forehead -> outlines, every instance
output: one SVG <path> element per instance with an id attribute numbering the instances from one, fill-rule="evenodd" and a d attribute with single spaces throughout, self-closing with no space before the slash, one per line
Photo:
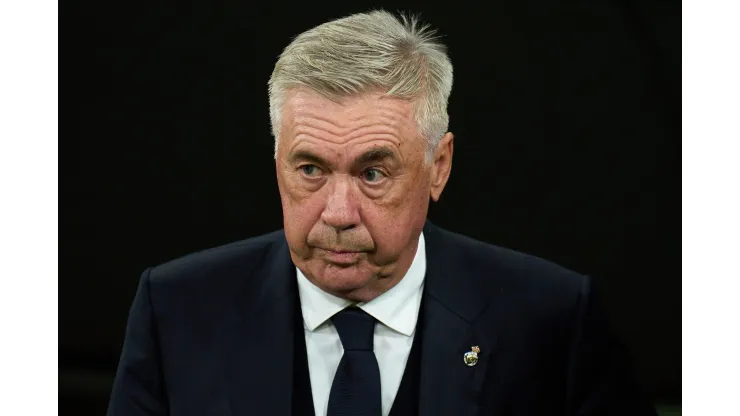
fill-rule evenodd
<path id="1" fill-rule="evenodd" d="M 282 139 L 293 143 L 288 146 L 293 147 L 303 142 L 325 145 L 330 147 L 361 144 L 375 140 L 386 140 L 399 147 L 419 139 L 418 129 L 414 116 L 414 105 L 412 101 L 389 97 L 384 97 L 379 93 L 368 93 L 344 98 L 335 102 L 307 88 L 288 90 L 283 111 Z"/>

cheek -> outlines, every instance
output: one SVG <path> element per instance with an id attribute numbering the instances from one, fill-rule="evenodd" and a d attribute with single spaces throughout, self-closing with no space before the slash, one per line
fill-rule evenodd
<path id="1" fill-rule="evenodd" d="M 368 228 L 379 249 L 387 253 L 397 252 L 403 249 L 409 242 L 410 237 L 422 228 L 426 219 L 428 204 L 428 191 L 418 185 L 407 187 L 393 196 L 381 201 L 367 201 L 362 208 L 364 225 Z"/>
<path id="2" fill-rule="evenodd" d="M 304 192 L 299 192 L 287 186 L 281 186 L 280 192 L 282 203 L 284 222 L 284 227 L 289 239 L 296 243 L 304 244 L 306 237 L 314 226 L 320 219 L 323 205 L 318 195 Z"/>

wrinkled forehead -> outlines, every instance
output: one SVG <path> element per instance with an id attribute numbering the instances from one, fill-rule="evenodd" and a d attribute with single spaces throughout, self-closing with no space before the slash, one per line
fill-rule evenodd
<path id="1" fill-rule="evenodd" d="M 415 147 L 422 140 L 415 117 L 415 103 L 410 100 L 383 96 L 378 92 L 367 93 L 334 99 L 327 98 L 316 92 L 305 88 L 289 90 L 284 102 L 281 132 L 281 138 L 290 148 L 304 140 L 321 141 L 331 145 L 357 144 L 374 139 L 386 139 L 400 148 Z"/>

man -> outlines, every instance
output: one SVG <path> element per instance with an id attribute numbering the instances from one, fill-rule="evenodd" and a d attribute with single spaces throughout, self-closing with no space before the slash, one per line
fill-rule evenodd
<path id="1" fill-rule="evenodd" d="M 439 199 L 450 175 L 453 147 L 446 108 L 452 85 L 452 67 L 442 45 L 412 18 L 399 20 L 383 10 L 328 22 L 296 37 L 279 58 L 269 83 L 270 112 L 275 143 L 275 163 L 284 216 L 284 230 L 187 256 L 144 271 L 130 314 L 124 347 L 110 402 L 108 415 L 458 415 L 632 415 L 655 414 L 631 382 L 624 356 L 609 332 L 588 278 L 536 258 L 479 242 L 438 228 L 426 220 L 429 201 Z"/>

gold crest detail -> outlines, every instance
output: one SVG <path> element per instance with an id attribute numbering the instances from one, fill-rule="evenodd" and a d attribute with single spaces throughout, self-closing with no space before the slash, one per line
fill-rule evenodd
<path id="1" fill-rule="evenodd" d="M 471 346 L 471 351 L 465 353 L 464 356 L 464 362 L 466 365 L 471 367 L 476 365 L 478 363 L 478 359 L 479 359 L 478 355 L 480 352 L 480 348 L 477 346 L 473 346 L 472 348 Z"/>

